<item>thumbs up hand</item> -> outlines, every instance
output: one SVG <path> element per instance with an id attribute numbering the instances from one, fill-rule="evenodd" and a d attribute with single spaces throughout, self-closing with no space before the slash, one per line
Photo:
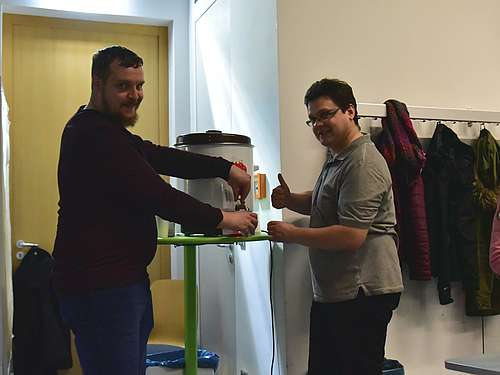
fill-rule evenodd
<path id="1" fill-rule="evenodd" d="M 290 194 L 291 196 L 290 190 L 283 177 L 279 172 L 278 178 L 280 185 L 274 188 L 271 196 L 272 206 L 278 209 L 286 208 L 290 202 Z"/>

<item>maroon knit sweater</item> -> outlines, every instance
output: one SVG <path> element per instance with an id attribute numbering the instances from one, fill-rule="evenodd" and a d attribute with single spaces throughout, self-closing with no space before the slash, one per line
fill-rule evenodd
<path id="1" fill-rule="evenodd" d="M 200 202 L 186 194 L 173 188 L 161 178 L 159 174 L 191 179 L 217 177 L 227 179 L 232 163 L 222 158 L 215 158 L 156 145 L 133 134 L 123 127 L 110 122 L 97 110 L 86 110 L 82 107 L 67 123 L 62 136 L 58 174 L 59 191 L 60 195 L 58 228 L 53 255 L 54 259 L 53 276 L 55 291 L 61 295 L 77 294 L 129 285 L 145 280 L 148 276 L 146 268 L 153 258 L 157 247 L 156 214 L 166 220 L 203 228 L 215 228 L 223 218 L 220 210 Z"/>

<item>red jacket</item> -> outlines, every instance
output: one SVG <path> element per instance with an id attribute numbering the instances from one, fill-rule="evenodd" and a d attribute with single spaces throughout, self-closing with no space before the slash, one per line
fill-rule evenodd
<path id="1" fill-rule="evenodd" d="M 409 277 L 413 280 L 429 280 L 431 276 L 429 248 L 424 193 L 424 186 L 422 181 L 421 172 L 425 162 L 425 158 L 421 144 L 414 130 L 405 104 L 394 100 L 389 100 L 385 102 L 387 110 L 387 117 L 382 120 L 383 130 L 377 146 L 388 163 L 392 178 L 397 218 L 397 228 L 400 239 L 399 255 L 402 261 L 408 264 L 410 272 Z"/>

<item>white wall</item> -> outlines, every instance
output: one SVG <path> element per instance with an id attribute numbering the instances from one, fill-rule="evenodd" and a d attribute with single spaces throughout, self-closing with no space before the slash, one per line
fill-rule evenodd
<path id="1" fill-rule="evenodd" d="M 259 173 L 266 174 L 268 183 L 267 198 L 254 200 L 254 210 L 258 213 L 262 229 L 266 229 L 267 221 L 281 219 L 281 214 L 272 208 L 270 202 L 271 187 L 277 183 L 277 175 L 280 169 L 279 105 L 278 61 L 276 15 L 276 3 L 268 0 L 231 0 L 230 14 L 231 26 L 231 48 L 233 99 L 233 121 L 235 131 L 251 136 L 254 146 L 254 164 L 259 166 Z M 247 249 L 239 253 L 237 288 L 240 292 L 237 308 L 237 348 L 239 352 L 237 359 L 237 375 L 243 369 L 249 374 L 270 374 L 275 359 L 274 374 L 285 374 L 279 363 L 283 352 L 275 348 L 275 357 L 272 356 L 273 339 L 271 319 L 275 316 L 284 316 L 279 312 L 284 306 L 275 300 L 273 312 L 270 307 L 270 245 L 268 241 L 247 245 Z M 282 332 L 275 337 L 284 338 L 282 320 L 276 320 L 276 332 Z M 275 263 L 280 261 L 281 252 L 276 249 L 273 253 Z M 275 267 L 273 278 L 282 278 L 282 273 Z M 282 294 L 282 290 L 275 290 L 275 294 Z"/>
<path id="2" fill-rule="evenodd" d="M 249 136 L 254 146 L 253 154 L 254 164 L 259 166 L 259 172 L 267 175 L 268 194 L 266 199 L 254 200 L 254 211 L 258 213 L 263 230 L 268 220 L 282 217 L 270 204 L 270 187 L 275 185 L 280 168 L 278 78 L 276 12 L 276 3 L 266 0 L 245 1 L 239 0 L 200 0 L 191 8 L 193 53 L 192 60 L 193 103 L 192 109 L 195 126 L 193 131 L 202 132 L 212 129 Z M 242 371 L 251 374 L 263 374 L 270 373 L 273 360 L 272 351 L 273 342 L 270 300 L 270 252 L 269 241 L 247 244 L 245 249 L 234 245 L 234 265 L 227 266 L 222 249 L 204 247 L 199 250 L 200 258 L 205 262 L 200 268 L 200 310 L 201 343 L 205 349 L 216 351 L 221 357 L 219 372 L 223 374 L 238 374 Z M 214 316 L 209 305 L 216 306 L 227 319 L 221 322 L 220 315 Z M 204 296 L 210 285 L 218 285 L 209 295 L 210 302 Z M 223 273 L 227 274 L 227 282 L 219 283 Z M 274 374 L 282 373 L 276 364 Z M 281 255 L 279 248 L 274 255 L 280 259 Z M 277 328 L 283 333 L 284 323 Z M 279 358 L 279 350 L 275 349 L 276 358 Z M 232 308 L 234 316 L 227 314 Z M 282 302 L 276 309 L 283 309 Z M 212 269 L 207 270 L 208 263 Z"/>
<path id="3" fill-rule="evenodd" d="M 500 111 L 500 50 L 499 45 L 500 25 L 497 21 L 500 15 L 500 3 L 494 0 L 483 0 L 472 2 L 462 0 L 382 1 L 359 0 L 354 2 L 315 0 L 305 2 L 298 0 L 277 0 L 282 171 L 290 186 L 296 190 L 311 189 L 324 159 L 324 152 L 303 122 L 306 118 L 303 96 L 308 87 L 315 81 L 324 77 L 337 77 L 351 83 L 358 102 L 369 103 L 382 103 L 388 99 L 396 99 L 412 106 L 467 108 Z M 464 296 L 459 285 L 453 285 L 455 303 L 445 306 L 439 305 L 435 281 L 417 282 L 408 280 L 405 269 L 405 292 L 389 328 L 387 348 L 387 357 L 399 359 L 404 365 L 407 375 L 430 374 L 436 375 L 449 373 L 444 368 L 444 360 L 451 357 L 478 354 L 482 351 L 481 318 L 465 316 Z M 296 280 L 297 274 L 304 277 L 304 283 L 287 284 L 286 296 L 293 296 L 296 303 L 287 307 L 287 344 L 288 375 L 305 374 L 307 352 L 308 288 L 303 263 L 307 261 L 306 250 L 298 246 L 286 246 L 284 253 L 291 270 L 286 274 L 286 280 Z M 486 352 L 498 351 L 498 317 L 485 318 Z M 284 211 L 285 219 L 293 221 L 299 217 Z M 486 126 L 498 137 L 497 129 L 493 126 Z M 434 127 L 436 123 L 427 122 L 428 126 Z"/>

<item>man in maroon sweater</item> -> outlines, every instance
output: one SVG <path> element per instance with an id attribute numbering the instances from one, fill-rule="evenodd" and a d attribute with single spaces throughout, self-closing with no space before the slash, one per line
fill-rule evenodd
<path id="1" fill-rule="evenodd" d="M 145 373 L 146 344 L 153 325 L 151 297 L 147 267 L 153 258 L 156 250 L 156 214 L 166 220 L 201 228 L 225 228 L 253 234 L 257 225 L 257 215 L 246 211 L 226 212 L 203 203 L 172 187 L 161 178 L 159 174 L 191 179 L 220 177 L 228 181 L 234 191 L 235 199 L 244 200 L 250 191 L 251 177 L 229 161 L 156 145 L 131 133 L 127 128 L 133 126 L 137 120 L 137 110 L 143 98 L 144 75 L 142 58 L 126 48 L 113 46 L 94 53 L 92 69 L 92 91 L 90 102 L 84 106 L 68 121 L 62 136 L 58 174 L 60 201 L 58 228 L 53 255 L 54 259 L 53 280 L 63 318 L 75 335 L 75 342 L 84 375 L 127 374 L 136 375 Z"/>

